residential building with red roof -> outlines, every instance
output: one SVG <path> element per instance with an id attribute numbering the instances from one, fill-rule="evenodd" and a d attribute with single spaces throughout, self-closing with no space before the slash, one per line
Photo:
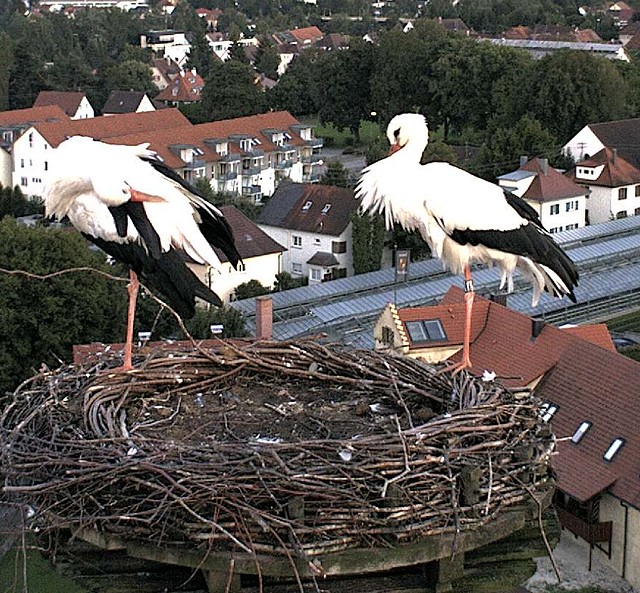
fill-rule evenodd
<path id="1" fill-rule="evenodd" d="M 324 33 L 316 26 L 310 26 L 308 27 L 293 29 L 274 33 L 272 36 L 275 42 L 279 45 L 297 45 L 300 49 L 313 46 L 324 37 Z"/>
<path id="2" fill-rule="evenodd" d="M 353 249 L 351 216 L 358 207 L 358 201 L 353 198 L 353 190 L 331 186 L 294 183 L 281 183 L 255 222 L 267 233 L 289 249 L 283 257 L 283 270 L 298 278 L 307 276 L 310 284 L 318 283 L 328 280 L 353 275 Z"/>
<path id="3" fill-rule="evenodd" d="M 173 80 L 180 74 L 181 70 L 177 63 L 170 58 L 156 58 L 152 60 L 152 81 L 158 90 L 162 90 L 169 86 Z"/>
<path id="4" fill-rule="evenodd" d="M 94 108 L 88 100 L 84 92 L 66 91 L 41 91 L 36 99 L 34 103 L 34 107 L 41 107 L 53 105 L 59 106 L 72 119 L 80 119 L 91 118 L 95 116 Z"/>
<path id="5" fill-rule="evenodd" d="M 0 112 L 0 184 L 5 187 L 12 187 L 14 166 L 13 149 L 14 142 L 22 135 L 24 131 L 37 122 L 67 122 L 71 119 L 57 104 L 23 109 Z"/>
<path id="6" fill-rule="evenodd" d="M 576 183 L 549 165 L 548 160 L 536 157 L 529 159 L 521 156 L 521 167 L 515 171 L 498 177 L 498 181 L 500 186 L 520 197 L 536 210 L 544 227 L 552 233 L 579 228 L 585 226 L 586 220 L 586 207 L 589 190 L 584 186 Z"/>
<path id="7" fill-rule="evenodd" d="M 142 133 L 150 133 L 157 129 L 170 129 L 192 126 L 189 121 L 178 109 L 164 109 L 156 111 L 97 117 L 86 119 L 72 120 L 63 115 L 66 119 L 35 123 L 24 130 L 23 134 L 12 143 L 13 160 L 11 185 L 20 187 L 26 196 L 41 196 L 48 176 L 52 151 L 69 136 L 81 135 L 103 140 L 108 138 L 120 136 L 135 131 Z"/>
<path id="8" fill-rule="evenodd" d="M 640 364 L 616 352 L 606 326 L 600 324 L 567 328 L 558 328 L 512 310 L 498 303 L 476 295 L 473 312 L 471 343 L 472 374 L 480 376 L 486 371 L 494 373 L 505 386 L 515 388 L 529 387 L 534 389 L 541 402 L 541 411 L 557 438 L 557 453 L 551 461 L 557 475 L 556 506 L 563 526 L 589 544 L 585 553 L 585 570 L 595 555 L 629 581 L 636 589 L 640 587 L 640 565 L 636 561 L 640 543 L 640 434 L 636 428 L 640 423 L 640 408 L 637 403 L 640 380 Z M 459 360 L 463 337 L 465 312 L 464 293 L 459 287 L 452 287 L 438 306 L 399 309 L 390 304 L 383 311 L 375 327 L 376 347 L 435 362 Z"/>
<path id="9" fill-rule="evenodd" d="M 181 71 L 179 75 L 175 77 L 171 83 L 155 97 L 156 101 L 165 103 L 167 105 L 173 106 L 184 105 L 202 101 L 202 91 L 205 85 L 204 80 L 195 69 L 185 71 Z"/>
<path id="10" fill-rule="evenodd" d="M 612 149 L 605 147 L 594 155 L 577 163 L 575 167 L 567 173 L 568 178 L 589 189 L 587 220 L 591 223 L 605 222 L 614 218 L 618 219 L 640 214 L 640 169 L 619 155 L 617 149 Z"/>
<path id="11" fill-rule="evenodd" d="M 287 249 L 272 238 L 234 206 L 222 206 L 221 210 L 233 231 L 235 243 L 242 260 L 237 270 L 233 268 L 222 251 L 216 248 L 216 253 L 222 264 L 222 273 L 218 272 L 212 268 L 202 265 L 192 264 L 192 268 L 201 281 L 212 288 L 226 304 L 235 299 L 235 290 L 238 285 L 254 280 L 266 287 L 272 289 L 276 280 L 276 275 L 282 271 L 282 257 Z"/>

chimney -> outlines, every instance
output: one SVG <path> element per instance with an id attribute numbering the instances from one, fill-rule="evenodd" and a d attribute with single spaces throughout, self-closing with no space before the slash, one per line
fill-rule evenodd
<path id="1" fill-rule="evenodd" d="M 489 295 L 489 299 L 490 301 L 503 306 L 506 307 L 507 305 L 507 294 L 505 293 L 493 293 Z"/>
<path id="2" fill-rule="evenodd" d="M 520 156 L 520 167 L 522 167 L 526 165 L 528 161 L 528 156 L 524 155 Z"/>
<path id="3" fill-rule="evenodd" d="M 613 148 L 612 151 L 612 164 L 615 165 L 616 165 L 617 155 L 617 148 Z"/>
<path id="4" fill-rule="evenodd" d="M 272 297 L 265 295 L 256 297 L 255 301 L 256 305 L 256 338 L 260 340 L 272 340 L 273 310 Z"/>
<path id="5" fill-rule="evenodd" d="M 546 176 L 548 173 L 548 169 L 549 165 L 548 160 L 547 158 L 541 158 L 540 160 L 541 170 L 543 175 Z"/>
<path id="6" fill-rule="evenodd" d="M 534 340 L 538 337 L 544 328 L 546 324 L 545 320 L 539 319 L 533 319 L 532 317 L 531 322 L 532 322 L 531 339 Z"/>

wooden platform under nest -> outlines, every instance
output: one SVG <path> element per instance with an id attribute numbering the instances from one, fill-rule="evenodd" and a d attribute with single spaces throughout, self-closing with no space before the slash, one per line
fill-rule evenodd
<path id="1" fill-rule="evenodd" d="M 539 413 L 539 403 L 529 391 L 510 392 L 494 382 L 483 382 L 462 373 L 453 378 L 413 359 L 305 342 L 220 342 L 219 348 L 152 352 L 137 362 L 137 371 L 110 375 L 107 369 L 119 363 L 106 355 L 91 368 L 68 366 L 41 374 L 22 384 L 0 419 L 0 434 L 6 494 L 34 508 L 33 526 L 45 531 L 67 529 L 101 546 L 153 550 L 154 559 L 205 568 L 215 575 L 237 572 L 302 578 L 379 570 L 381 557 L 389 568 L 455 556 L 523 526 L 526 508 L 546 508 L 552 483 L 548 464 L 554 441 Z"/>

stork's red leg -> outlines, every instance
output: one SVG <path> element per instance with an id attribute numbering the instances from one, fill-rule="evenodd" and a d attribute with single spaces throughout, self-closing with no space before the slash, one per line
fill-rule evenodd
<path id="1" fill-rule="evenodd" d="M 474 291 L 472 276 L 470 266 L 464 267 L 465 289 L 465 316 L 463 342 L 463 346 L 462 361 L 445 367 L 437 373 L 451 373 L 454 375 L 463 370 L 471 367 L 470 354 L 470 342 L 471 330 L 472 312 L 475 292 Z"/>
<path id="2" fill-rule="evenodd" d="M 130 281 L 127 288 L 129 297 L 127 327 L 126 340 L 124 350 L 124 362 L 121 370 L 127 371 L 132 369 L 132 353 L 133 341 L 134 323 L 136 304 L 139 287 L 139 281 L 136 273 L 132 270 L 130 270 Z"/>

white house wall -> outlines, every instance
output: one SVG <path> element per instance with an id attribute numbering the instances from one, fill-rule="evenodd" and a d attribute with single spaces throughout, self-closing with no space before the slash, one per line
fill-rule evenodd
<path id="1" fill-rule="evenodd" d="M 13 186 L 17 185 L 26 196 L 41 196 L 47 179 L 49 166 L 53 154 L 53 150 L 46 140 L 33 128 L 29 128 L 14 142 L 13 149 Z"/>
<path id="2" fill-rule="evenodd" d="M 12 155 L 4 149 L 0 147 L 0 184 L 4 187 L 12 187 L 13 185 L 12 173 L 13 169 Z"/>
<path id="3" fill-rule="evenodd" d="M 93 108 L 86 97 L 82 97 L 79 107 L 72 119 L 87 119 L 92 118 L 96 115 Z"/>
<path id="4" fill-rule="evenodd" d="M 570 154 L 575 162 L 583 160 L 588 156 L 590 157 L 594 155 L 605 147 L 588 125 L 586 126 L 564 146 L 563 151 L 566 154 Z"/>
<path id="5" fill-rule="evenodd" d="M 339 262 L 339 266 L 345 268 L 348 276 L 353 276 L 353 265 L 351 223 L 340 236 L 333 236 L 287 229 L 264 225 L 258 225 L 262 230 L 277 242 L 286 247 L 287 251 L 282 254 L 282 270 L 288 272 L 295 278 L 310 277 L 310 266 L 306 263 L 318 252 L 332 253 L 332 242 L 346 242 L 346 254 L 333 254 Z M 294 237 L 302 237 L 302 246 L 294 245 Z"/>
<path id="6" fill-rule="evenodd" d="M 575 228 L 580 228 L 585 226 L 585 220 L 586 196 L 580 196 L 559 200 L 540 203 L 540 202 L 527 201 L 527 203 L 533 207 L 539 215 L 544 228 L 553 233 Z M 567 204 L 572 204 L 575 202 L 579 203 L 576 209 L 567 210 Z M 551 214 L 555 207 L 559 210 L 557 214 Z"/>
<path id="7" fill-rule="evenodd" d="M 230 263 L 224 263 L 220 273 L 204 265 L 193 265 L 192 268 L 203 283 L 209 286 L 226 304 L 230 302 L 237 286 L 255 279 L 267 288 L 273 288 L 277 275 L 281 270 L 281 253 L 273 253 L 244 260 L 244 270 L 234 270 Z"/>
<path id="8" fill-rule="evenodd" d="M 634 590 L 640 590 L 640 552 L 640 511 L 632 507 L 627 507 L 619 499 L 609 495 L 604 495 L 600 502 L 599 520 L 602 522 L 613 521 L 611 559 L 609 560 L 606 553 L 594 547 L 592 552 L 593 558 L 611 567 L 618 575 L 622 576 L 633 586 Z M 588 557 L 588 547 L 585 543 L 585 567 Z M 626 515 L 626 535 L 625 532 L 625 513 Z M 625 550 L 625 539 L 626 541 L 626 553 Z"/>

